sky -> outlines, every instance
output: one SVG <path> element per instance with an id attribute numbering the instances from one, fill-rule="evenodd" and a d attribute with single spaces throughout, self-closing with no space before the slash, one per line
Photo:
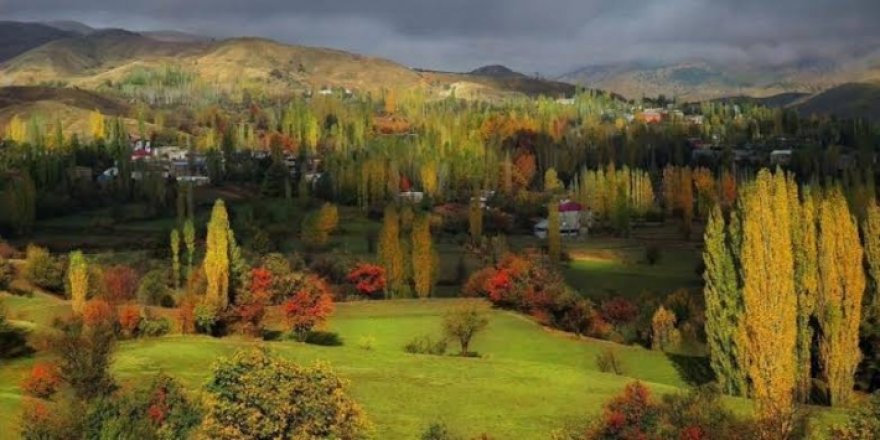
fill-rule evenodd
<path id="1" fill-rule="evenodd" d="M 559 75 L 583 66 L 630 62 L 670 62 L 700 58 L 726 62 L 783 63 L 808 58 L 838 55 L 859 49 L 880 47 L 880 0 L 436 0 L 149 0 L 0 0 L 0 19 L 29 21 L 76 20 L 94 27 L 115 27 L 133 30 L 177 30 L 217 37 L 258 36 L 288 43 L 336 48 L 390 59 L 414 67 L 453 71 L 467 71 L 486 64 L 503 64 L 528 74 Z"/>

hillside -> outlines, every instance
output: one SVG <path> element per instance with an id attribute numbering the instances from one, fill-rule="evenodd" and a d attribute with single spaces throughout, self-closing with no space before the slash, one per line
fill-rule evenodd
<path id="1" fill-rule="evenodd" d="M 108 116 L 120 117 L 129 129 L 137 129 L 137 121 L 128 117 L 131 113 L 130 105 L 100 94 L 80 89 L 67 88 L 31 87 L 13 86 L 15 87 L 0 87 L 0 127 L 5 127 L 13 117 L 28 119 L 34 116 L 42 118 L 51 118 L 45 122 L 55 123 L 60 122 L 64 131 L 68 133 L 75 133 L 82 136 L 88 133 L 88 117 L 92 111 L 97 110 Z"/>
<path id="2" fill-rule="evenodd" d="M 452 74 L 417 71 L 385 59 L 364 56 L 333 49 L 288 45 L 261 38 L 236 38 L 218 41 L 175 32 L 137 33 L 116 29 L 108 29 L 53 41 L 0 64 L 0 77 L 5 85 L 61 84 L 96 90 L 133 82 L 133 78 L 156 77 L 170 70 L 179 74 L 188 82 L 202 85 L 216 91 L 232 93 L 246 89 L 256 90 L 273 95 L 330 87 L 377 93 L 383 89 L 421 87 L 434 96 L 442 96 L 454 88 L 480 91 L 474 96 L 490 99 L 513 92 L 551 95 L 570 94 L 575 89 L 571 85 L 531 78 L 518 74 Z"/>
<path id="3" fill-rule="evenodd" d="M 0 54 L 0 63 L 35 48 L 52 41 L 73 36 L 73 33 L 44 24 L 36 23 L 28 23 L 4 21 L 0 21 Z"/>
<path id="4" fill-rule="evenodd" d="M 844 118 L 866 118 L 876 121 L 880 121 L 880 81 L 870 83 L 850 83 L 837 86 L 797 102 L 791 106 L 804 116 L 817 115 L 833 115 Z"/>

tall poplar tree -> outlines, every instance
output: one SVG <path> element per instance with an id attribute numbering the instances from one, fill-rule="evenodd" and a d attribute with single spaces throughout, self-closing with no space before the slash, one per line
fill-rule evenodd
<path id="1" fill-rule="evenodd" d="M 206 251 L 204 262 L 204 269 L 207 287 L 206 292 L 206 300 L 212 305 L 222 310 L 227 307 L 229 298 L 230 261 L 229 254 L 229 220 L 223 199 L 218 199 L 214 205 L 207 230 Z"/>
<path id="2" fill-rule="evenodd" d="M 187 255 L 187 276 L 188 278 L 192 277 L 193 271 L 195 251 L 195 230 L 194 223 L 191 217 L 184 222 L 183 231 L 183 237 Z"/>
<path id="3" fill-rule="evenodd" d="M 479 242 L 482 236 L 483 230 L 483 212 L 479 193 L 475 192 L 471 199 L 469 209 L 469 230 L 471 238 L 474 242 Z"/>
<path id="4" fill-rule="evenodd" d="M 703 257 L 706 268 L 703 276 L 705 281 L 704 293 L 706 306 L 706 320 L 705 327 L 710 353 L 710 362 L 719 384 L 724 392 L 734 395 L 748 395 L 747 381 L 744 368 L 740 361 L 740 349 L 737 345 L 736 335 L 743 319 L 743 301 L 732 251 L 723 215 L 719 206 L 715 206 L 711 212 L 705 232 L 705 246 Z"/>
<path id="5" fill-rule="evenodd" d="M 797 335 L 797 298 L 795 290 L 789 198 L 785 176 L 780 172 L 774 174 L 762 169 L 743 196 L 741 209 L 741 268 L 743 288 L 744 319 L 738 333 L 738 344 L 742 349 L 742 359 L 751 382 L 759 416 L 768 422 L 772 421 L 777 435 L 785 437 L 790 432 L 797 367 L 796 351 Z"/>
<path id="6" fill-rule="evenodd" d="M 862 232 L 865 256 L 870 281 L 870 285 L 867 304 L 869 308 L 865 314 L 871 313 L 880 316 L 880 206 L 875 202 L 869 204 L 866 211 L 866 215 L 862 225 Z"/>
<path id="7" fill-rule="evenodd" d="M 382 228 L 381 228 L 378 246 L 378 259 L 381 265 L 385 268 L 386 278 L 389 293 L 393 296 L 402 296 L 405 292 L 405 283 L 406 271 L 402 244 L 400 238 L 400 223 L 398 211 L 394 206 L 389 204 L 385 209 Z"/>
<path id="8" fill-rule="evenodd" d="M 70 258 L 68 270 L 68 276 L 71 304 L 74 313 L 80 315 L 84 312 L 89 288 L 88 281 L 88 265 L 84 256 L 81 251 L 75 251 L 70 253 Z"/>
<path id="9" fill-rule="evenodd" d="M 795 286 L 798 312 L 797 325 L 798 330 L 797 345 L 798 370 L 796 388 L 796 397 L 799 402 L 805 403 L 809 401 L 812 379 L 812 357 L 813 331 L 810 320 L 814 317 L 819 274 L 818 259 L 816 210 L 814 200 L 809 188 L 804 189 L 803 198 L 799 196 L 798 185 L 791 176 L 788 180 L 789 201 L 791 210 L 792 242 L 793 246 Z"/>
<path id="10" fill-rule="evenodd" d="M 413 283 L 417 296 L 421 298 L 426 298 L 431 295 L 437 269 L 437 257 L 432 242 L 430 226 L 430 218 L 428 214 L 418 214 L 414 221 L 411 234 Z"/>
<path id="11" fill-rule="evenodd" d="M 170 243 L 172 255 L 172 268 L 173 284 L 177 290 L 180 286 L 181 273 L 180 258 L 180 234 L 177 229 L 173 229 L 170 234 Z"/>
<path id="12" fill-rule="evenodd" d="M 865 287 L 865 278 L 862 262 L 863 254 L 859 239 L 857 222 L 849 210 L 846 200 L 840 188 L 832 188 L 822 201 L 819 210 L 819 278 L 818 316 L 821 330 L 819 337 L 819 352 L 823 375 L 827 385 L 832 406 L 849 403 L 853 393 L 855 371 L 861 359 L 859 347 L 859 326 L 861 322 L 862 299 Z"/>

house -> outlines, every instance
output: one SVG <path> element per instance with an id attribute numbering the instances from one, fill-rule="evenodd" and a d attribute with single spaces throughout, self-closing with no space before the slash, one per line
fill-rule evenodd
<path id="1" fill-rule="evenodd" d="M 653 124 L 662 122 L 663 118 L 663 114 L 662 110 L 658 109 L 645 109 L 641 114 L 641 119 L 643 119 L 645 123 L 649 124 Z"/>
<path id="2" fill-rule="evenodd" d="M 579 203 L 568 200 L 564 200 L 560 202 L 558 209 L 560 214 L 560 232 L 563 237 L 577 237 L 581 232 L 581 219 L 583 212 L 583 206 Z M 542 219 L 533 227 L 533 232 L 536 237 L 543 239 L 547 237 L 549 223 L 547 219 Z"/>
<path id="3" fill-rule="evenodd" d="M 705 121 L 705 117 L 702 115 L 688 115 L 684 118 L 688 124 L 697 126 L 701 126 L 703 125 Z"/>
<path id="4" fill-rule="evenodd" d="M 785 166 L 790 164 L 792 156 L 792 149 L 781 149 L 779 150 L 773 150 L 770 154 L 770 164 L 773 166 Z"/>
<path id="5" fill-rule="evenodd" d="M 401 201 L 403 201 L 415 204 L 421 203 L 424 197 L 424 193 L 419 191 L 404 191 L 399 193 L 399 197 Z"/>

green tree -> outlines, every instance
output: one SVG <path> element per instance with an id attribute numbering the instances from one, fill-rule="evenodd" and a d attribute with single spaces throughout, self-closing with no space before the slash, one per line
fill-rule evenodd
<path id="1" fill-rule="evenodd" d="M 191 278 L 193 276 L 193 272 L 195 253 L 195 230 L 194 223 L 191 217 L 184 222 L 183 233 L 184 242 L 187 254 L 187 278 Z"/>
<path id="2" fill-rule="evenodd" d="M 483 214 L 482 203 L 479 194 L 475 193 L 471 198 L 469 206 L 469 231 L 471 239 L 476 243 L 480 242 L 483 232 Z"/>
<path id="3" fill-rule="evenodd" d="M 170 242 L 172 254 L 172 270 L 173 282 L 175 289 L 179 289 L 181 277 L 180 256 L 180 235 L 177 229 L 173 229 L 170 234 Z"/>
<path id="4" fill-rule="evenodd" d="M 559 262 L 561 257 L 561 248 L 562 244 L 561 237 L 561 223 L 560 219 L 559 204 L 554 198 L 548 205 L 547 234 L 548 246 L 548 250 L 551 261 L 555 262 Z"/>

